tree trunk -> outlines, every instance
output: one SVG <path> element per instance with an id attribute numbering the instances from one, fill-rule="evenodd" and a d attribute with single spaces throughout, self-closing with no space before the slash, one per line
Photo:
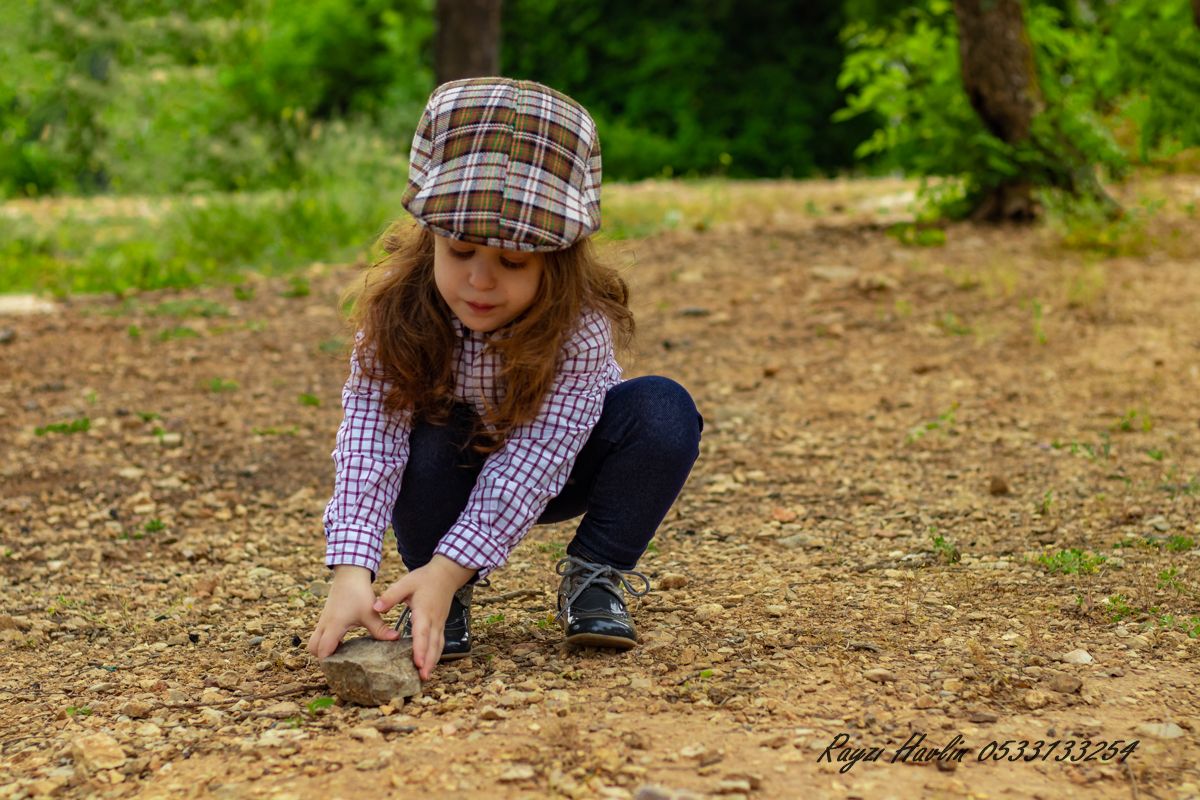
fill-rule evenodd
<path id="1" fill-rule="evenodd" d="M 496 76 L 500 68 L 501 0 L 436 0 L 436 21 L 435 64 L 438 84 L 451 80 L 472 77 Z"/>
<path id="2" fill-rule="evenodd" d="M 1014 144 L 1028 140 L 1033 119 L 1043 108 L 1043 99 L 1038 81 L 1032 47 L 1026 31 L 1020 0 L 954 0 L 954 9 L 959 31 L 959 49 L 964 87 L 972 105 L 989 131 L 1004 142 Z M 1037 215 L 1030 182 L 1017 178 L 996 188 L 975 212 L 975 217 L 994 221 L 1030 221 Z"/>
<path id="3" fill-rule="evenodd" d="M 1192 0 L 1193 17 L 1196 25 L 1200 28 L 1200 0 Z"/>

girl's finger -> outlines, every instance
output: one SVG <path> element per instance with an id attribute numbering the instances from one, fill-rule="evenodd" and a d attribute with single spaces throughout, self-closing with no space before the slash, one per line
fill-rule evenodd
<path id="1" fill-rule="evenodd" d="M 323 632 L 323 626 L 319 623 L 318 625 L 310 637 L 307 645 L 307 649 L 310 654 L 314 656 L 317 656 L 320 639 Z"/>
<path id="2" fill-rule="evenodd" d="M 382 613 L 390 609 L 398 603 L 408 598 L 411 593 L 408 587 L 407 575 L 406 577 L 392 584 L 378 597 L 373 605 L 374 611 Z"/>
<path id="3" fill-rule="evenodd" d="M 426 666 L 422 671 L 422 679 L 428 679 L 432 673 L 433 667 L 437 664 L 444 646 L 444 634 L 435 630 L 429 637 L 429 641 L 426 649 L 424 662 Z"/>
<path id="4" fill-rule="evenodd" d="M 378 640 L 395 640 L 400 638 L 400 632 L 393 628 L 377 614 L 372 614 L 368 619 L 365 626 L 373 637 Z"/>
<path id="5" fill-rule="evenodd" d="M 414 664 L 421 673 L 423 678 L 428 676 L 426 668 L 425 653 L 428 646 L 428 641 L 430 634 L 430 624 L 425 615 L 413 613 L 411 618 L 412 622 L 413 644 L 413 654 Z"/>

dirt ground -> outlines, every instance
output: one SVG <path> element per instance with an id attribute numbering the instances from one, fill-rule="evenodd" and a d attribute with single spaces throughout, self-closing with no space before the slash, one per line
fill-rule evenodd
<path id="1" fill-rule="evenodd" d="M 328 590 L 320 518 L 332 484 L 331 451 L 346 363 L 338 293 L 356 278 L 355 267 L 313 266 L 306 288 L 288 279 L 127 299 L 76 297 L 54 312 L 0 318 L 0 798 L 75 797 L 902 798 L 1180 798 L 1200 796 L 1200 548 L 1200 216 L 1200 182 L 1175 179 L 1153 184 L 1168 201 L 1150 223 L 1124 231 L 1106 255 L 1065 247 L 1056 231 L 949 226 L 943 246 L 916 246 L 887 231 L 879 202 L 840 202 L 832 184 L 792 184 L 778 213 L 607 245 L 605 253 L 626 269 L 640 326 L 637 350 L 623 359 L 629 375 L 666 374 L 688 386 L 706 419 L 700 462 L 641 565 L 656 588 L 633 608 L 643 643 L 628 653 L 565 650 L 552 619 L 555 561 L 572 532 L 569 524 L 535 529 L 479 597 L 476 656 L 438 669 L 422 696 L 402 708 L 364 709 L 319 700 L 329 693 L 305 646 Z M 379 589 L 402 571 L 390 537 Z"/>

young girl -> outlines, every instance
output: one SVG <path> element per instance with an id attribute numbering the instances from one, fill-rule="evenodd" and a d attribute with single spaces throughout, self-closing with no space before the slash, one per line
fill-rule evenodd
<path id="1" fill-rule="evenodd" d="M 649 580 L 633 569 L 681 489 L 697 456 L 702 421 L 688 392 L 667 378 L 647 377 L 624 381 L 614 357 L 614 338 L 628 340 L 633 328 L 624 281 L 597 261 L 588 237 L 600 227 L 600 149 L 592 117 L 573 99 L 534 82 L 482 77 L 446 83 L 430 96 L 411 148 L 409 184 L 401 202 L 419 224 L 393 228 L 384 239 L 387 256 L 371 269 L 355 310 L 356 338 L 335 447 L 336 488 L 325 513 L 326 563 L 334 572 L 329 596 L 308 646 L 318 658 L 331 654 L 349 628 L 362 625 L 378 640 L 412 635 L 414 663 L 426 679 L 439 659 L 469 655 L 471 586 L 502 565 L 533 524 L 583 517 L 558 567 L 558 612 L 569 644 L 626 648 L 636 645 L 637 635 L 624 603 L 624 589 L 639 597 L 649 590 Z M 390 520 L 408 573 L 376 598 L 371 585 L 381 563 L 383 534 Z M 391 629 L 379 615 L 401 601 L 409 607 L 404 632 Z"/>

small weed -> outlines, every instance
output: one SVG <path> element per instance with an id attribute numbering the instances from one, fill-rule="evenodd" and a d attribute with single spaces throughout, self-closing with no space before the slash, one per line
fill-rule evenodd
<path id="1" fill-rule="evenodd" d="M 1099 567 L 1107 561 L 1107 557 L 1085 552 L 1076 548 L 1072 548 L 1052 553 L 1045 553 L 1038 557 L 1035 562 L 1051 574 L 1090 574 L 1096 572 Z"/>
<path id="2" fill-rule="evenodd" d="M 566 548 L 564 544 L 557 542 L 545 542 L 537 544 L 539 552 L 550 554 L 556 560 L 563 558 L 566 554 Z"/>
<path id="3" fill-rule="evenodd" d="M 1194 476 L 1185 482 L 1178 476 L 1178 469 L 1177 465 L 1172 465 L 1164 476 L 1160 488 L 1170 494 L 1173 500 L 1182 494 L 1192 496 L 1200 492 L 1200 477 Z"/>
<path id="4" fill-rule="evenodd" d="M 660 551 L 658 546 L 655 541 L 651 541 L 647 546 L 646 551 L 648 553 L 657 555 Z"/>
<path id="5" fill-rule="evenodd" d="M 1044 493 L 1036 511 L 1042 516 L 1048 516 L 1052 508 L 1054 501 L 1054 494 L 1053 490 L 1048 490 Z"/>
<path id="6" fill-rule="evenodd" d="M 286 298 L 291 298 L 295 299 L 308 297 L 311 292 L 309 281 L 304 277 L 299 275 L 290 277 L 288 288 L 280 294 Z"/>
<path id="7" fill-rule="evenodd" d="M 143 530 L 147 533 L 156 533 L 165 530 L 166 526 L 161 519 L 154 518 L 144 523 Z"/>
<path id="8" fill-rule="evenodd" d="M 1044 325 L 1044 320 L 1045 310 L 1041 302 L 1036 299 L 1030 300 L 1030 306 L 1032 314 L 1032 330 L 1034 341 L 1041 346 L 1047 344 L 1048 340 Z"/>
<path id="9" fill-rule="evenodd" d="M 973 328 L 965 323 L 962 319 L 952 312 L 945 312 L 939 316 L 935 322 L 936 326 L 945 334 L 953 336 L 966 336 L 973 334 Z"/>
<path id="10" fill-rule="evenodd" d="M 506 619 L 503 613 L 495 613 L 483 618 L 479 623 L 485 627 L 488 627 L 502 622 Z"/>
<path id="11" fill-rule="evenodd" d="M 86 417 L 82 417 L 74 420 L 68 423 L 53 423 L 43 426 L 35 427 L 34 432 L 36 436 L 43 436 L 48 433 L 69 434 L 87 432 L 90 428 L 90 418 Z"/>
<path id="12" fill-rule="evenodd" d="M 165 316 L 179 319 L 193 317 L 211 318 L 229 316 L 229 310 L 222 305 L 213 301 L 202 299 L 190 299 L 165 301 L 147 311 L 151 316 Z"/>
<path id="13" fill-rule="evenodd" d="M 804 209 L 805 213 L 811 216 L 820 216 L 821 212 L 819 208 L 813 200 L 810 199 L 805 202 Z"/>
<path id="14" fill-rule="evenodd" d="M 1100 442 L 1094 445 L 1089 443 L 1074 441 L 1064 443 L 1056 439 L 1051 443 L 1051 447 L 1057 450 L 1068 449 L 1072 455 L 1083 455 L 1093 462 L 1099 459 L 1108 460 L 1112 455 L 1111 438 L 1106 431 L 1100 434 Z"/>
<path id="15" fill-rule="evenodd" d="M 1113 430 L 1124 432 L 1132 432 L 1139 429 L 1144 432 L 1150 432 L 1153 428 L 1153 422 L 1148 413 L 1144 411 L 1134 410 L 1128 410 L 1112 427 Z M 1140 417 L 1140 424 L 1138 421 Z"/>
<path id="16" fill-rule="evenodd" d="M 210 380 L 206 385 L 209 392 L 216 393 L 234 392 L 239 388 L 239 384 L 235 381 L 231 380 L 226 380 L 218 377 Z"/>
<path id="17" fill-rule="evenodd" d="M 1195 546 L 1195 541 L 1191 537 L 1180 535 L 1172 535 L 1166 539 L 1165 545 L 1166 551 L 1180 553 L 1192 550 Z"/>
<path id="18" fill-rule="evenodd" d="M 941 228 L 913 223 L 897 223 L 887 228 L 887 234 L 895 239 L 900 243 L 907 246 L 932 247 L 943 246 L 946 242 L 946 233 Z"/>
<path id="19" fill-rule="evenodd" d="M 944 564 L 952 564 L 961 561 L 961 554 L 957 546 L 938 533 L 931 536 L 933 548 L 939 559 Z"/>
<path id="20" fill-rule="evenodd" d="M 320 342 L 318 346 L 319 351 L 326 354 L 338 354 L 343 353 L 347 345 L 341 338 L 332 338 Z"/>
<path id="21" fill-rule="evenodd" d="M 92 714 L 92 709 L 88 706 L 83 706 L 79 707 L 75 706 L 68 706 L 65 710 L 66 714 L 73 717 L 78 716 L 88 716 Z"/>
<path id="22" fill-rule="evenodd" d="M 1137 610 L 1129 605 L 1128 598 L 1121 594 L 1115 594 L 1105 598 L 1105 604 L 1109 613 L 1110 621 L 1117 622 L 1136 614 Z"/>
<path id="23" fill-rule="evenodd" d="M 1154 461 L 1160 462 L 1164 459 L 1165 455 L 1163 450 L 1155 448 L 1151 448 L 1146 450 L 1146 455 Z"/>
<path id="24" fill-rule="evenodd" d="M 540 629 L 545 630 L 552 628 L 555 624 L 555 619 L 553 614 L 546 614 L 545 616 L 540 618 L 535 622 L 535 626 Z"/>
<path id="25" fill-rule="evenodd" d="M 1157 578 L 1157 588 L 1175 591 L 1180 591 L 1181 584 L 1178 578 L 1178 569 L 1173 566 L 1158 573 Z"/>
<path id="26" fill-rule="evenodd" d="M 714 669 L 703 669 L 698 672 L 698 677 L 702 679 L 709 679 L 713 677 L 714 673 Z"/>
<path id="27" fill-rule="evenodd" d="M 162 342 L 190 338 L 199 338 L 201 334 L 194 329 L 184 326 L 177 326 L 161 331 L 156 338 Z"/>
<path id="28" fill-rule="evenodd" d="M 98 400 L 98 394 L 93 390 L 88 390 L 84 395 L 85 401 L 90 405 L 95 405 Z"/>
<path id="29" fill-rule="evenodd" d="M 299 426 L 295 425 L 284 427 L 269 426 L 267 427 L 252 427 L 252 433 L 261 436 L 296 436 L 299 432 Z"/>
<path id="30" fill-rule="evenodd" d="M 133 324 L 128 326 L 127 330 L 127 334 L 130 338 L 135 339 L 140 338 L 142 333 L 141 328 L 137 325 Z"/>
<path id="31" fill-rule="evenodd" d="M 161 419 L 161 415 L 156 412 L 137 412 L 138 417 L 144 422 L 149 422 Z"/>
<path id="32" fill-rule="evenodd" d="M 320 398 L 310 393 L 301 393 L 298 398 L 301 405 L 313 407 L 319 407 L 321 404 Z"/>
<path id="33" fill-rule="evenodd" d="M 309 702 L 306 706 L 306 710 L 309 716 L 316 716 L 319 712 L 332 707 L 335 703 L 334 698 L 327 696 L 320 696 Z"/>
<path id="34" fill-rule="evenodd" d="M 956 412 L 959 407 L 958 402 L 954 402 L 947 410 L 938 415 L 936 419 L 924 422 L 911 429 L 906 437 L 906 443 L 911 444 L 919 440 L 931 432 L 936 431 L 949 434 L 956 422 Z"/>
<path id="35" fill-rule="evenodd" d="M 254 287 L 246 285 L 238 285 L 233 287 L 233 293 L 236 300 L 246 302 L 253 300 L 255 296 L 255 291 Z"/>

